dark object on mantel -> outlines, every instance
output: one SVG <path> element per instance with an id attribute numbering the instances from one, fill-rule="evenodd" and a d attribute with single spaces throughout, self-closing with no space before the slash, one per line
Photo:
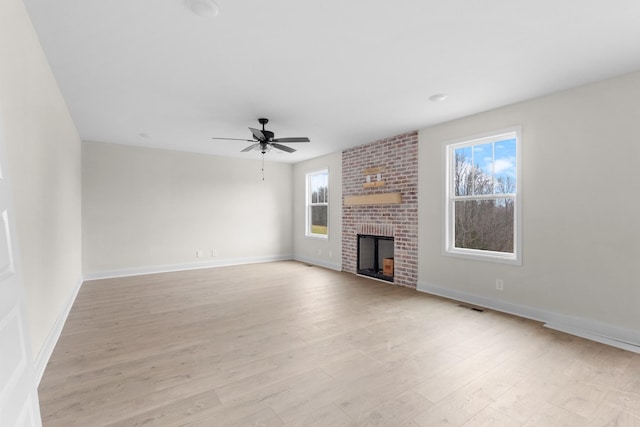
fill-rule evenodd
<path id="1" fill-rule="evenodd" d="M 394 281 L 393 265 L 394 251 L 394 238 L 385 236 L 362 235 L 358 235 L 358 248 L 357 273 L 363 275 L 383 280 L 390 282 Z M 385 262 L 387 268 L 385 269 Z"/>

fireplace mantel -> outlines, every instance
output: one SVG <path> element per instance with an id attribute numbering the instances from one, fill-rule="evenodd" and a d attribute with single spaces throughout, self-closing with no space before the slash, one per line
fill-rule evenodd
<path id="1" fill-rule="evenodd" d="M 385 193 L 362 195 L 349 196 L 345 196 L 344 201 L 344 206 L 369 205 L 396 204 L 402 203 L 402 198 L 400 192 L 394 192 L 390 193 Z"/>

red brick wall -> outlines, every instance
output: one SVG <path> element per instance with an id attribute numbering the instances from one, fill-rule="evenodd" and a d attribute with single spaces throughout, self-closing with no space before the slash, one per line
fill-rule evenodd
<path id="1" fill-rule="evenodd" d="M 392 205 L 342 206 L 343 227 L 342 236 L 342 270 L 356 274 L 357 252 L 357 231 L 368 228 L 391 230 L 395 239 L 394 255 L 395 259 L 394 284 L 413 288 L 417 287 L 418 213 L 418 132 L 414 131 L 345 150 L 342 154 L 342 185 L 343 197 L 380 193 L 401 192 L 403 203 Z M 381 177 L 386 186 L 374 188 L 363 188 L 366 179 L 364 169 L 385 167 Z"/>

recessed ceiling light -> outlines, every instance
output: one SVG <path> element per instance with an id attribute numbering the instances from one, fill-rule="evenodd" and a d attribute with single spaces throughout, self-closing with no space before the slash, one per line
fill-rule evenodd
<path id="1" fill-rule="evenodd" d="M 435 94 L 429 97 L 429 100 L 432 102 L 441 102 L 447 99 L 448 96 L 445 94 L 439 93 L 441 94 Z"/>
<path id="2" fill-rule="evenodd" d="M 139 133 L 138 135 L 143 138 L 150 138 L 151 136 L 147 133 L 146 133 L 142 132 L 144 133 Z"/>
<path id="3" fill-rule="evenodd" d="M 219 7 L 214 0 L 185 0 L 185 4 L 191 11 L 199 16 L 206 17 L 214 17 L 218 15 L 220 10 Z"/>

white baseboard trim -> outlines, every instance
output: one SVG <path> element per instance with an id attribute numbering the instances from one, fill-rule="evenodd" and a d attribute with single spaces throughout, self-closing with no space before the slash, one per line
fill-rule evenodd
<path id="1" fill-rule="evenodd" d="M 74 288 L 68 297 L 62 310 L 59 314 L 50 331 L 34 362 L 34 373 L 37 385 L 41 380 L 47 365 L 54 350 L 62 331 L 68 316 L 83 283 L 82 277 L 80 277 L 77 282 Z"/>
<path id="2" fill-rule="evenodd" d="M 293 259 L 302 262 L 318 266 L 337 271 L 342 271 L 342 267 L 341 263 L 331 263 L 324 260 L 301 256 L 296 255 Z"/>
<path id="3" fill-rule="evenodd" d="M 465 292 L 428 283 L 420 280 L 416 289 L 419 291 L 455 300 L 538 321 L 544 323 L 545 327 L 633 352 L 640 353 L 640 331 L 614 325 L 594 320 L 572 316 L 529 306 L 512 303 Z"/>
<path id="4" fill-rule="evenodd" d="M 276 256 L 238 258 L 231 258 L 216 260 L 178 264 L 139 267 L 105 271 L 88 273 L 84 275 L 84 280 L 92 280 L 114 278 L 162 273 L 220 267 L 278 261 L 290 260 L 294 259 L 292 255 L 278 255 Z"/>

